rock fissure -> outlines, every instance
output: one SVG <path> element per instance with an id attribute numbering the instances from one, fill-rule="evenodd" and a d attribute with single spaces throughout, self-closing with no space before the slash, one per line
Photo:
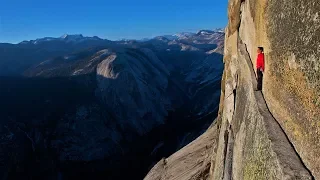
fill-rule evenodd
<path id="1" fill-rule="evenodd" d="M 223 180 L 232 180 L 232 171 L 233 151 L 234 141 L 232 127 L 230 126 L 228 130 L 228 135 L 226 143 L 226 150 L 224 166 L 224 175 Z"/>
<path id="2" fill-rule="evenodd" d="M 225 171 L 227 167 L 227 161 L 228 161 L 227 157 L 228 153 L 229 137 L 229 130 L 226 130 L 224 134 L 224 163 L 223 161 L 224 170 L 223 179 L 227 179 L 228 175 L 226 171 Z"/>

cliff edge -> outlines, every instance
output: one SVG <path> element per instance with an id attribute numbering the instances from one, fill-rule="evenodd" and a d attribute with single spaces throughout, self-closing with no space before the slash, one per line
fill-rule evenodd
<path id="1" fill-rule="evenodd" d="M 222 92 L 220 103 L 219 115 L 216 121 L 218 134 L 216 134 L 217 141 L 211 140 L 215 145 L 210 156 L 211 160 L 210 170 L 206 176 L 201 179 L 224 180 L 230 179 L 241 180 L 299 179 L 303 180 L 312 179 L 320 179 L 320 116 L 320 19 L 319 15 L 320 5 L 317 0 L 301 1 L 295 0 L 291 1 L 279 0 L 229 0 L 228 14 L 229 18 L 226 34 L 224 57 L 225 68 L 222 83 Z M 264 47 L 265 51 L 266 70 L 264 74 L 263 91 L 253 91 L 256 84 L 255 66 L 256 50 L 258 46 Z M 180 176 L 166 179 L 193 179 Z M 188 163 L 180 165 L 186 167 Z M 150 173 L 155 173 L 153 168 Z"/>

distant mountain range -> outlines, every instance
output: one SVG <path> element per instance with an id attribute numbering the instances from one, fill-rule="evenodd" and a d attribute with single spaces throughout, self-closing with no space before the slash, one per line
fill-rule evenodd
<path id="1" fill-rule="evenodd" d="M 98 179 L 102 177 L 106 179 L 129 179 L 142 179 L 152 164 L 165 156 L 169 155 L 199 136 L 217 115 L 220 93 L 220 84 L 223 68 L 224 31 L 220 30 L 202 30 L 195 33 L 180 33 L 175 35 L 159 36 L 151 39 L 110 41 L 95 37 L 86 37 L 82 35 L 66 35 L 56 38 L 47 37 L 15 44 L 0 44 L 0 115 L 2 126 L 0 126 L 0 173 L 8 173 L 11 179 L 65 179 Z M 2 168 L 1 164 L 8 165 Z"/>
<path id="2" fill-rule="evenodd" d="M 195 33 L 189 32 L 184 32 L 171 35 L 165 35 L 157 36 L 153 38 L 145 38 L 137 40 L 138 41 L 148 41 L 152 39 L 159 38 L 165 38 L 169 40 L 187 39 L 190 37 L 198 35 L 205 35 L 205 34 L 210 36 L 216 33 L 223 33 L 224 35 L 224 29 L 218 28 L 219 29 L 211 30 L 199 30 L 199 31 Z M 128 40 L 126 39 L 122 39 L 125 41 L 132 41 L 133 39 Z"/>
<path id="3" fill-rule="evenodd" d="M 19 44 L 40 44 L 45 42 L 60 41 L 66 42 L 69 43 L 77 43 L 87 41 L 97 41 L 104 40 L 96 36 L 92 37 L 85 37 L 81 34 L 70 35 L 66 34 L 62 36 L 58 38 L 48 37 L 38 39 L 34 40 L 20 42 Z"/>
<path id="4" fill-rule="evenodd" d="M 169 35 L 159 36 L 151 39 L 135 40 L 126 40 L 112 41 L 100 38 L 96 36 L 92 37 L 86 37 L 80 34 L 74 35 L 68 35 L 66 34 L 58 38 L 48 37 L 36 39 L 37 40 L 24 41 L 17 44 L 0 43 L 0 76 L 7 75 L 22 75 L 25 70 L 40 62 L 45 61 L 53 57 L 67 54 L 83 50 L 88 48 L 101 47 L 105 46 L 110 47 L 121 46 L 125 44 L 135 44 L 154 41 L 155 40 L 165 41 L 167 42 L 171 41 L 171 44 L 179 44 L 185 48 L 197 49 L 189 44 L 216 44 L 216 42 L 224 36 L 224 32 L 220 29 L 215 30 L 201 30 L 196 33 L 180 33 L 173 35 Z"/>
<path id="5" fill-rule="evenodd" d="M 81 34 L 75 34 L 71 35 L 67 34 L 65 34 L 60 37 L 57 38 L 53 37 L 48 37 L 40 38 L 35 40 L 23 41 L 17 44 L 40 44 L 45 42 L 56 41 L 60 41 L 70 43 L 77 43 L 87 41 L 101 41 L 106 40 L 108 39 L 104 39 L 97 37 L 99 36 L 88 37 L 84 36 Z M 213 30 L 201 30 L 195 33 L 189 32 L 178 33 L 173 35 L 165 35 L 152 38 L 134 39 L 127 39 L 117 40 L 120 41 L 133 41 L 135 40 L 141 42 L 150 40 L 156 38 L 160 37 L 164 37 L 170 40 L 186 39 L 192 36 L 199 35 L 209 35 L 209 36 L 215 33 L 224 33 L 224 29 L 217 29 Z"/>

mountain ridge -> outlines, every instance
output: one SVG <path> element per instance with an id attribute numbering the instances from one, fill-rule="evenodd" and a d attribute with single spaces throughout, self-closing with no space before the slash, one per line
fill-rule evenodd
<path id="1" fill-rule="evenodd" d="M 187 38 L 171 40 L 163 39 L 154 39 L 142 42 L 136 41 L 123 41 L 91 40 L 74 43 L 68 40 L 79 40 L 80 35 L 62 37 L 67 40 L 44 41 L 38 44 L 0 45 L 0 56 L 5 58 L 0 60 L 0 90 L 1 102 L 0 117 L 5 128 L 0 127 L 0 136 L 4 141 L 0 144 L 0 175 L 7 175 L 12 179 L 19 179 L 27 177 L 34 179 L 44 179 L 62 177 L 66 179 L 98 179 L 102 177 L 112 179 L 127 179 L 129 173 L 131 179 L 142 179 L 153 163 L 179 149 L 200 135 L 210 124 L 217 114 L 220 92 L 220 83 L 223 66 L 222 62 L 223 54 L 214 51 L 223 48 L 224 35 L 220 33 L 215 33 L 211 35 L 194 35 Z M 7 66 L 16 71 L 8 71 Z M 12 164 L 12 166 L 1 166 L 2 165 Z"/>
<path id="2" fill-rule="evenodd" d="M 38 38 L 34 40 L 25 40 L 18 43 L 16 44 L 26 44 L 31 43 L 36 44 L 47 41 L 60 40 L 65 40 L 69 39 L 69 42 L 72 38 L 74 40 L 72 41 L 82 40 L 80 41 L 87 40 L 107 40 L 109 39 L 104 39 L 97 36 L 84 36 L 81 34 L 63 34 L 62 36 L 58 37 L 48 37 Z M 176 39 L 188 37 L 188 36 L 199 35 L 200 32 L 206 32 L 211 34 L 221 32 L 219 33 L 224 33 L 224 30 L 221 28 L 216 28 L 218 29 L 209 30 L 205 30 L 205 29 L 197 31 L 196 33 L 188 32 L 177 33 L 172 35 L 161 35 L 150 38 L 134 39 L 127 39 L 113 40 L 116 41 L 130 41 L 134 40 L 139 41 L 146 41 L 159 37 L 164 36 L 162 37 L 167 37 L 171 40 Z M 1 44 L 13 44 L 11 43 L 0 43 Z"/>

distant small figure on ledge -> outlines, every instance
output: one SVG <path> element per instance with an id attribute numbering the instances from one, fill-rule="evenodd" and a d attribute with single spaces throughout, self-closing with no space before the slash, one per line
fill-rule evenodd
<path id="1" fill-rule="evenodd" d="M 257 89 L 255 90 L 260 91 L 262 90 L 263 73 L 264 71 L 264 48 L 262 47 L 258 47 L 257 53 L 258 51 L 258 53 L 256 65 L 257 71 Z"/>

